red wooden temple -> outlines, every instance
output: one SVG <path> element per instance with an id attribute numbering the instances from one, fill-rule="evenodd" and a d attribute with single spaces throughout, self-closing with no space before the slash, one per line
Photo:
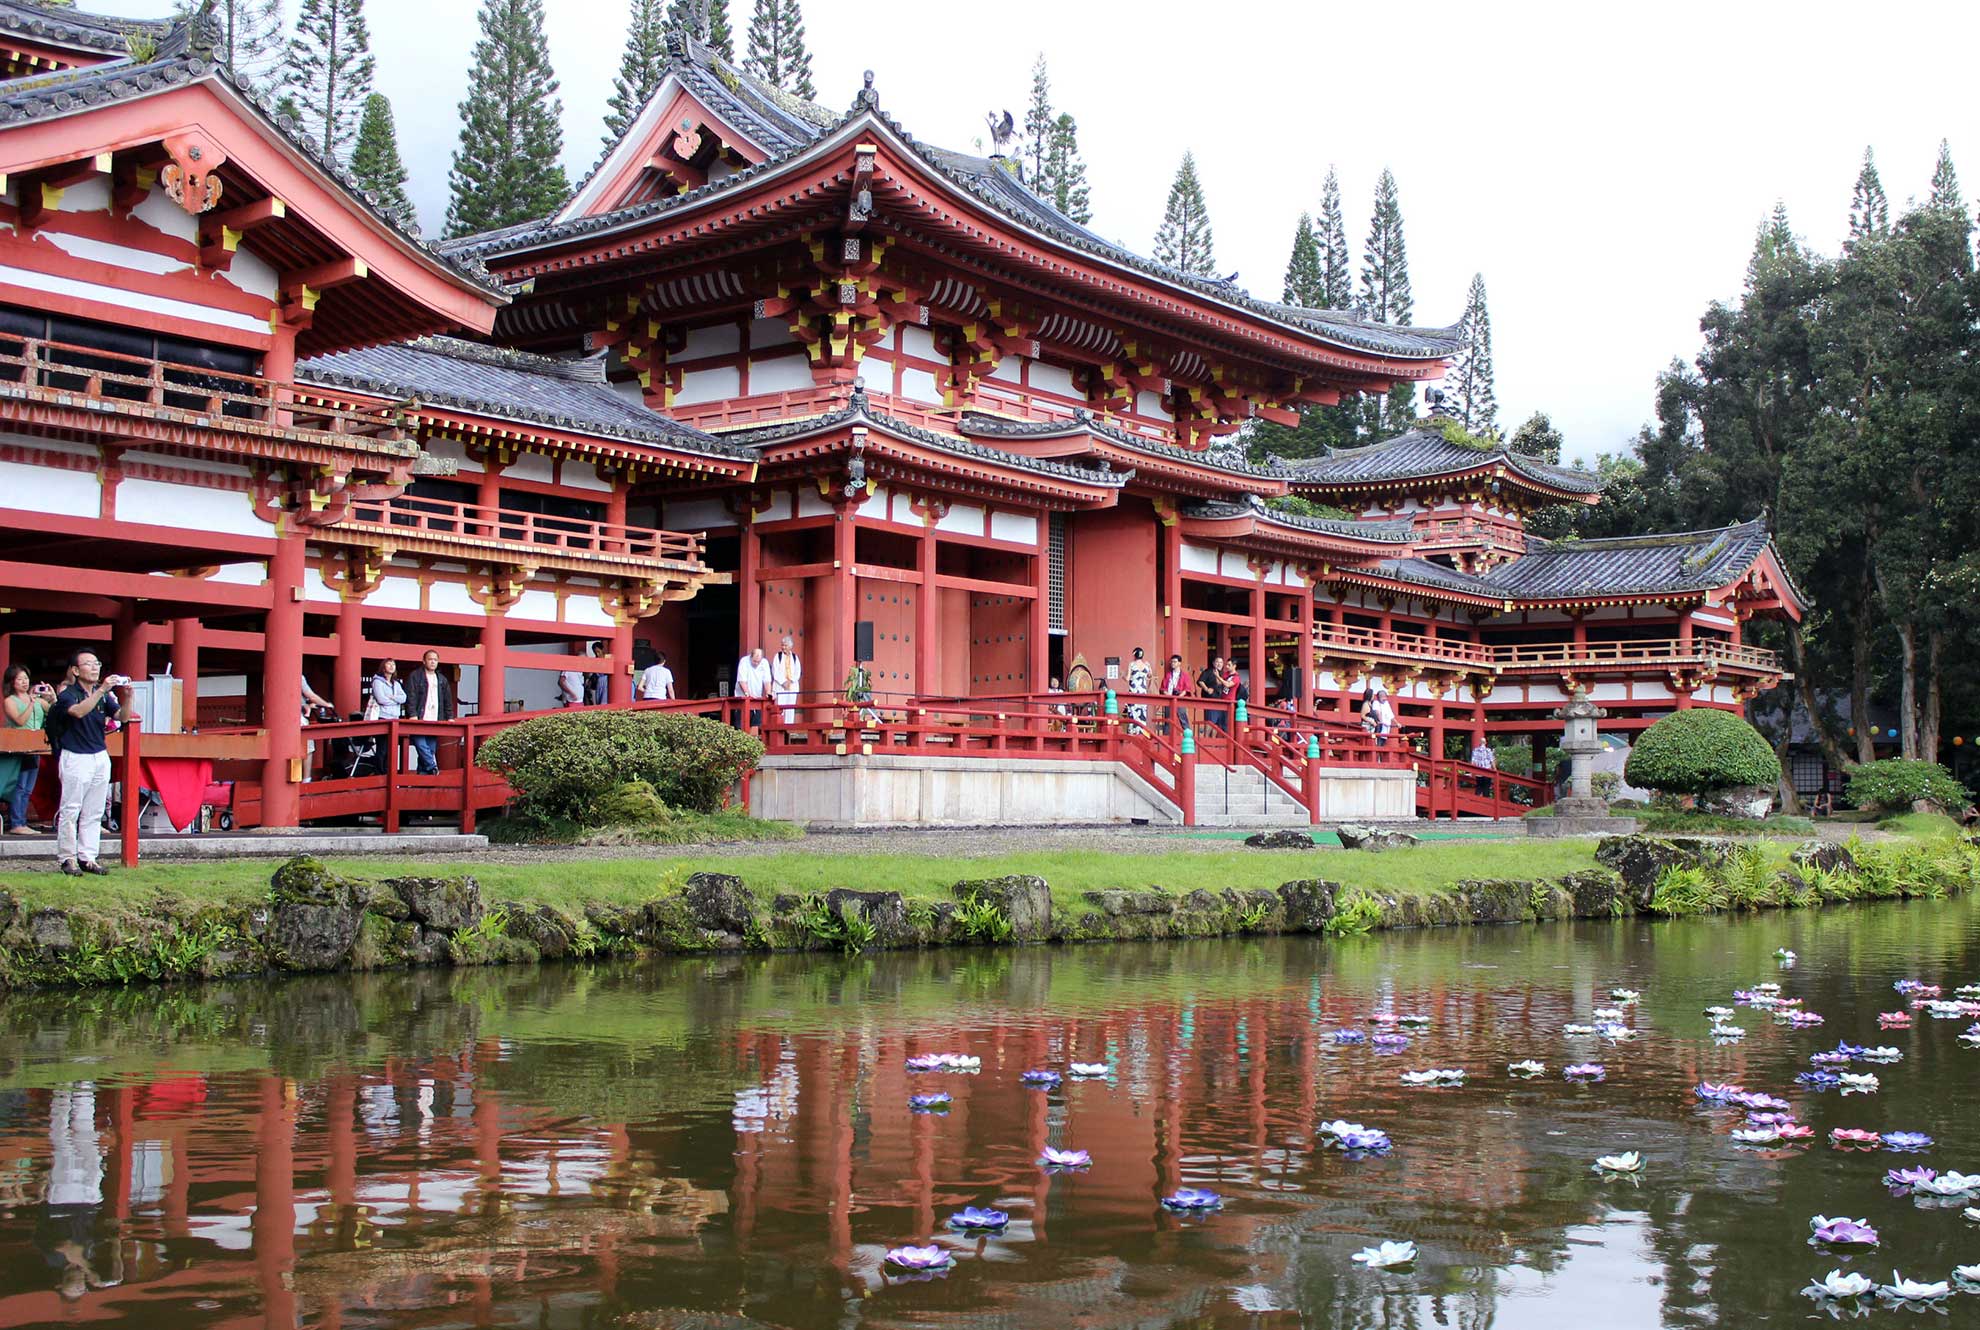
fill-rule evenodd
<path id="1" fill-rule="evenodd" d="M 1295 463 L 1251 466 L 1215 444 L 1261 421 L 1443 374 L 1455 335 L 1270 302 L 1119 249 L 1035 197 L 1002 163 L 921 144 L 884 113 L 871 81 L 843 114 L 791 98 L 689 41 L 638 118 L 554 217 L 434 246 L 380 208 L 218 65 L 199 25 L 147 29 L 135 62 L 117 20 L 0 2 L 0 653 L 46 677 L 73 646 L 98 645 L 123 674 L 178 678 L 179 710 L 144 727 L 224 738 L 239 821 L 262 824 L 495 807 L 501 782 L 464 775 L 480 735 L 556 703 L 558 670 L 605 674 L 612 705 L 632 703 L 635 665 L 664 650 L 687 706 L 727 716 L 737 656 L 791 636 L 805 662 L 806 693 L 790 724 L 772 709 L 769 808 L 829 820 L 941 820 L 925 793 L 939 769 L 1033 772 L 1035 797 L 1006 795 L 998 816 L 1045 817 L 1067 803 L 1106 815 L 1194 821 L 1184 756 L 1301 813 L 1487 812 L 1446 754 L 1482 735 L 1551 738 L 1551 710 L 1582 687 L 1629 733 L 1678 707 L 1737 707 L 1784 677 L 1776 656 L 1741 640 L 1753 615 L 1799 616 L 1802 605 L 1762 524 L 1627 540 L 1550 543 L 1524 533 L 1526 513 L 1599 497 L 1591 474 L 1449 439 L 1434 419 L 1396 438 Z M 1249 680 L 1252 723 L 1209 730 L 1201 710 L 1136 728 L 1107 714 L 1137 646 L 1154 662 L 1227 656 Z M 450 725 L 302 727 L 303 680 L 355 718 L 374 662 L 432 648 L 458 682 L 465 718 Z M 1355 729 L 1367 687 L 1380 680 L 1419 747 L 1403 809 L 1353 786 L 1356 768 L 1404 763 L 1403 750 L 1371 754 Z M 356 778 L 335 771 L 340 739 L 389 737 L 390 771 Z M 450 775 L 407 776 L 399 741 L 420 731 L 447 735 Z M 846 793 L 845 771 L 890 761 L 925 790 Z M 1128 795 L 1073 788 L 1094 765 L 1127 771 Z M 848 709 L 842 683 L 861 657 L 871 666 L 871 703 Z M 1299 495 L 1348 514 L 1311 519 L 1274 505 Z"/>

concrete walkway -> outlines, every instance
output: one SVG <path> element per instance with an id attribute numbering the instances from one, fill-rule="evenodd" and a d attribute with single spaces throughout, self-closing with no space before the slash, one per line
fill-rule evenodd
<path id="1" fill-rule="evenodd" d="M 363 829 L 317 830 L 293 833 L 213 832 L 196 835 L 146 835 L 139 838 L 140 863 L 261 856 L 286 857 L 303 854 L 326 856 L 385 854 L 473 853 L 487 850 L 489 843 L 485 835 L 463 835 L 447 829 L 391 835 Z M 0 863 L 12 868 L 45 866 L 54 869 L 55 839 L 52 834 L 32 837 L 8 835 L 0 838 Z M 100 846 L 105 867 L 119 863 L 120 841 L 107 831 Z"/>

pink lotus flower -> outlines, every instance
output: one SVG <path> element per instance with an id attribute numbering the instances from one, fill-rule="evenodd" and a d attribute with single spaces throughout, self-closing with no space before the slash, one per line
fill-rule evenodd
<path id="1" fill-rule="evenodd" d="M 1811 1220 L 1811 1243 L 1826 1243 L 1844 1245 L 1878 1245 L 1879 1238 L 1878 1232 L 1863 1219 L 1832 1218 L 1818 1215 Z"/>
<path id="2" fill-rule="evenodd" d="M 1082 1150 L 1063 1150 L 1048 1146 L 1043 1149 L 1039 1161 L 1041 1165 L 1049 1170 L 1072 1169 L 1083 1169 L 1089 1167 L 1092 1161 L 1089 1152 Z"/>
<path id="3" fill-rule="evenodd" d="M 1814 1136 L 1815 1128 L 1790 1121 L 1782 1124 L 1776 1129 L 1783 1140 L 1806 1140 Z"/>
<path id="4" fill-rule="evenodd" d="M 1887 1028 L 1906 1028 L 1912 1026 L 1912 1018 L 1907 1012 L 1888 1012 L 1879 1014 L 1878 1019 L 1880 1027 Z"/>
<path id="5" fill-rule="evenodd" d="M 945 1269 L 954 1263 L 950 1252 L 939 1246 L 931 1244 L 927 1246 L 905 1246 L 888 1250 L 884 1258 L 886 1262 L 901 1269 L 916 1273 L 927 1273 Z"/>
<path id="6" fill-rule="evenodd" d="M 1839 1147 L 1850 1147 L 1875 1148 L 1883 1142 L 1880 1132 L 1868 1130 L 1845 1128 L 1834 1128 L 1830 1134 L 1831 1143 Z"/>

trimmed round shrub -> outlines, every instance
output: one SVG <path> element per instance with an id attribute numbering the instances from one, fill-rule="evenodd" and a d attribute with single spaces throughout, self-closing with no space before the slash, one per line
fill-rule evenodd
<path id="1" fill-rule="evenodd" d="M 502 775 L 518 792 L 513 811 L 526 817 L 567 819 L 580 825 L 599 825 L 599 808 L 624 802 L 623 785 L 644 781 L 658 800 L 673 809 L 710 813 L 722 808 L 734 783 L 759 765 L 764 751 L 759 739 L 713 720 L 670 712 L 588 709 L 561 712 L 518 723 L 483 744 L 477 758 L 478 765 Z"/>
<path id="2" fill-rule="evenodd" d="M 1846 796 L 1851 804 L 1883 813 L 1907 812 L 1917 801 L 1932 803 L 1949 812 L 1958 813 L 1969 800 L 1968 791 L 1944 766 L 1919 760 L 1892 758 L 1860 765 L 1851 773 L 1846 786 Z"/>
<path id="3" fill-rule="evenodd" d="M 1750 723 L 1732 712 L 1713 708 L 1699 708 L 1674 712 L 1641 732 L 1626 762 L 1624 773 L 1627 784 L 1668 794 L 1696 794 L 1737 786 L 1774 786 L 1781 777 L 1780 764 L 1770 745 Z"/>

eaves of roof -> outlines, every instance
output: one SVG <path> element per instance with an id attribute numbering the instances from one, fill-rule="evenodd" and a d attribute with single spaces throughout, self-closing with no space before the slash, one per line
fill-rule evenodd
<path id="1" fill-rule="evenodd" d="M 1199 520 L 1218 521 L 1248 518 L 1262 524 L 1297 532 L 1325 534 L 1339 538 L 1389 545 L 1409 545 L 1416 536 L 1414 525 L 1408 520 L 1362 522 L 1350 519 L 1317 518 L 1275 510 L 1266 505 L 1212 501 L 1187 505 L 1181 509 L 1182 516 Z"/>
<path id="2" fill-rule="evenodd" d="M 1020 421 L 976 411 L 963 411 L 957 427 L 966 435 L 993 439 L 1046 440 L 1084 435 L 1106 441 L 1120 448 L 1166 462 L 1194 466 L 1230 477 L 1234 481 L 1279 480 L 1285 475 L 1281 468 L 1256 466 L 1247 462 L 1213 458 L 1207 452 L 1189 449 L 1136 435 L 1096 416 L 1084 407 L 1075 409 L 1071 419 L 1060 421 Z"/>

